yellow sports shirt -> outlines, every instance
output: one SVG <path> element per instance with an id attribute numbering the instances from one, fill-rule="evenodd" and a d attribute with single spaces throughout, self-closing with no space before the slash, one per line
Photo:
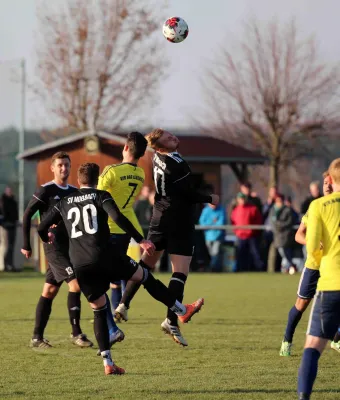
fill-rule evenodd
<path id="1" fill-rule="evenodd" d="M 133 207 L 136 198 L 139 194 L 144 183 L 145 175 L 144 170 L 135 164 L 127 163 L 123 163 L 119 164 L 115 164 L 106 166 L 99 178 L 98 187 L 99 190 L 104 190 L 110 193 L 123 215 L 129 219 L 129 220 L 139 232 L 143 235 L 142 229 L 135 214 Z M 126 233 L 109 217 L 108 222 L 111 233 L 121 234 Z"/>
<path id="2" fill-rule="evenodd" d="M 310 206 L 308 212 L 308 226 L 306 239 L 307 255 L 305 266 L 311 269 L 320 269 L 320 274 L 317 289 L 321 291 L 340 291 L 340 197 L 340 192 L 336 192 L 313 201 Z M 320 251 L 320 241 L 323 245 L 323 249 Z"/>
<path id="3" fill-rule="evenodd" d="M 307 226 L 308 218 L 308 210 L 303 216 L 301 220 L 302 223 L 306 226 Z"/>

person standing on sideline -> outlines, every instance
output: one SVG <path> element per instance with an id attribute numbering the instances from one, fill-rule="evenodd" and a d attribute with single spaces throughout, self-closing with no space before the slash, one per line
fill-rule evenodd
<path id="1" fill-rule="evenodd" d="M 11 188 L 7 186 L 1 198 L 0 202 L 0 206 L 2 217 L 2 222 L 3 234 L 1 239 L 3 239 L 3 244 L 1 244 L 3 250 L 4 262 L 4 266 L 6 271 L 16 271 L 13 260 L 16 236 L 16 228 L 18 220 L 18 205 Z"/>
<path id="2" fill-rule="evenodd" d="M 254 265 L 257 271 L 261 271 L 263 268 L 263 263 L 260 257 L 257 238 L 260 231 L 252 229 L 235 229 L 235 234 L 237 238 L 236 245 L 236 271 L 249 270 L 251 265 Z M 262 225 L 262 217 L 258 208 L 254 205 L 248 203 L 246 195 L 241 192 L 237 196 L 237 205 L 232 212 L 231 217 L 231 223 L 236 226 L 249 225 Z"/>
<path id="3" fill-rule="evenodd" d="M 204 230 L 205 241 L 210 258 L 210 272 L 221 272 L 223 265 L 222 255 L 223 255 L 222 249 L 222 245 L 224 240 L 224 230 L 218 230 L 216 229 L 212 230 Z M 211 204 L 207 204 L 202 211 L 199 221 L 200 226 L 218 226 L 225 225 L 226 221 L 226 214 L 224 208 L 221 204 L 215 205 Z"/>
<path id="4" fill-rule="evenodd" d="M 317 199 L 321 197 L 322 197 L 320 190 L 320 185 L 319 181 L 313 181 L 312 183 L 311 181 L 309 188 L 310 192 L 310 196 L 307 197 L 304 201 L 301 206 L 301 214 L 304 215 L 308 210 L 309 206 L 313 200 Z"/>

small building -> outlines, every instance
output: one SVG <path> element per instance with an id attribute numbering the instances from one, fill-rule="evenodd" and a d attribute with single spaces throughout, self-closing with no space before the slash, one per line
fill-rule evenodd
<path id="1" fill-rule="evenodd" d="M 51 180 L 50 160 L 53 154 L 59 151 L 66 151 L 70 156 L 72 165 L 69 184 L 77 185 L 77 170 L 79 165 L 85 162 L 93 162 L 98 164 L 101 170 L 108 165 L 121 162 L 122 156 L 122 151 L 125 141 L 125 135 L 88 131 L 70 135 L 26 150 L 17 156 L 17 159 L 37 162 L 36 173 L 36 182 L 38 186 Z M 229 165 L 240 182 L 247 179 L 247 166 L 265 163 L 265 158 L 259 154 L 216 138 L 201 136 L 183 136 L 179 135 L 180 141 L 179 151 L 190 164 L 194 176 L 199 180 L 213 185 L 217 193 L 222 194 L 221 179 L 221 165 Z M 152 150 L 148 150 L 139 165 L 145 170 L 145 184 L 152 186 Z M 42 249 L 40 246 L 40 262 L 41 270 L 45 271 L 45 262 Z"/>
<path id="2" fill-rule="evenodd" d="M 125 141 L 124 135 L 111 134 L 106 132 L 94 132 L 88 131 L 67 136 L 29 149 L 18 155 L 16 159 L 23 159 L 37 162 L 37 186 L 51 180 L 50 159 L 56 151 L 65 151 L 69 153 L 72 163 L 71 174 L 69 180 L 70 184 L 77 185 L 77 169 L 80 164 L 86 162 L 94 162 L 100 165 L 101 170 L 107 165 L 121 162 L 122 152 Z M 194 175 L 213 185 L 218 193 L 222 193 L 221 182 L 221 165 L 229 165 L 240 182 L 247 179 L 247 166 L 262 164 L 266 161 L 260 154 L 212 137 L 202 136 L 180 136 L 180 152 L 189 163 Z M 140 161 L 140 166 L 145 169 L 146 177 L 145 185 L 152 185 L 152 153 L 150 149 Z"/>

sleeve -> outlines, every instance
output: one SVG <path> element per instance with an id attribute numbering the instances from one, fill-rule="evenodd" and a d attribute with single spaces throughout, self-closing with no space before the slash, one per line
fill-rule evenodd
<path id="1" fill-rule="evenodd" d="M 104 193 L 101 198 L 102 203 L 102 207 L 107 213 L 112 220 L 117 223 L 117 225 L 127 233 L 138 243 L 139 243 L 143 240 L 143 236 L 137 231 L 133 225 L 120 211 L 118 207 L 113 199 L 109 193 Z"/>
<path id="2" fill-rule="evenodd" d="M 301 220 L 301 224 L 302 222 L 307 228 L 308 218 L 308 210 L 303 216 Z"/>
<path id="3" fill-rule="evenodd" d="M 309 207 L 308 218 L 308 227 L 306 237 L 307 261 L 306 259 L 305 266 L 310 269 L 319 270 L 322 256 L 322 250 L 320 250 L 320 242 L 322 242 L 322 222 L 319 208 L 318 203 L 313 201 Z"/>
<path id="4" fill-rule="evenodd" d="M 207 225 L 208 224 L 207 217 L 206 209 L 204 208 L 202 211 L 201 215 L 199 219 L 199 224 L 203 226 Z"/>
<path id="5" fill-rule="evenodd" d="M 185 175 L 177 179 L 173 182 L 174 189 L 179 195 L 184 197 L 194 204 L 199 203 L 211 203 L 213 198 L 209 195 L 204 194 L 192 188 L 191 182 L 190 179 L 190 172 L 189 172 Z"/>
<path id="6" fill-rule="evenodd" d="M 62 219 L 61 213 L 60 210 L 61 204 L 60 202 L 50 210 L 44 218 L 39 225 L 37 229 L 40 237 L 43 242 L 48 242 L 48 232 L 50 227 L 55 224 L 57 225 Z"/>
<path id="7" fill-rule="evenodd" d="M 40 187 L 33 195 L 24 213 L 23 218 L 23 249 L 26 250 L 31 251 L 30 238 L 31 220 L 33 216 L 36 212 L 41 210 L 47 207 L 47 199 L 46 190 L 44 187 Z"/>
<path id="8" fill-rule="evenodd" d="M 99 178 L 98 183 L 97 189 L 99 190 L 108 191 L 115 185 L 116 181 L 116 179 L 115 168 L 111 168 L 111 166 L 107 166 L 103 171 Z"/>
<path id="9" fill-rule="evenodd" d="M 216 221 L 216 225 L 224 225 L 226 221 L 226 219 L 225 212 L 223 208 L 222 207 L 219 211 L 217 220 Z"/>

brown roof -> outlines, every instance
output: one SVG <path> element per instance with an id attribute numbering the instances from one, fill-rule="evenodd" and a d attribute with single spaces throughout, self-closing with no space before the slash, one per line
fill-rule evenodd
<path id="1" fill-rule="evenodd" d="M 205 136 L 179 136 L 180 142 L 179 152 L 189 161 L 194 160 L 217 162 L 244 162 L 257 164 L 260 163 L 264 163 L 265 159 L 261 154 L 248 150 L 244 148 L 216 138 Z"/>
<path id="2" fill-rule="evenodd" d="M 180 145 L 179 152 L 189 161 L 212 162 L 221 163 L 242 162 L 250 164 L 261 164 L 265 162 L 265 158 L 258 153 L 250 151 L 242 147 L 234 145 L 222 140 L 207 136 L 177 135 L 180 139 Z M 76 142 L 92 135 L 96 135 L 101 139 L 113 141 L 120 145 L 125 143 L 124 135 L 120 134 L 113 134 L 105 132 L 98 132 L 88 131 L 70 135 L 26 150 L 17 155 L 17 159 L 34 159 L 39 157 L 43 152 Z"/>

